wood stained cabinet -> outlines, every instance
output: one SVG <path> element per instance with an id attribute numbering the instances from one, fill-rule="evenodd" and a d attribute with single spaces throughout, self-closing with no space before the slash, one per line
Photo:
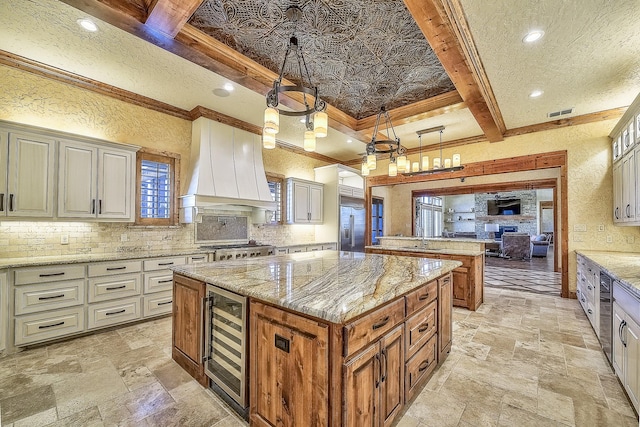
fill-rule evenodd
<path id="1" fill-rule="evenodd" d="M 438 363 L 444 361 L 451 349 L 453 333 L 452 328 L 453 304 L 453 281 L 451 275 L 447 275 L 438 279 L 438 327 Z"/>
<path id="2" fill-rule="evenodd" d="M 55 152 L 56 147 L 54 139 L 38 135 L 25 133 L 12 133 L 0 131 L 0 216 L 19 217 L 34 217 L 49 218 L 53 217 Z"/>
<path id="3" fill-rule="evenodd" d="M 357 356 L 345 364 L 344 368 L 345 400 L 345 413 L 344 426 L 390 426 L 404 404 L 404 340 L 403 325 L 400 325 L 384 336 L 377 342 L 369 346 Z"/>
<path id="4" fill-rule="evenodd" d="M 251 317 L 250 352 L 252 361 L 250 369 L 250 420 L 252 425 L 263 426 L 304 426 L 328 426 L 329 360 L 329 328 L 327 324 L 316 321 L 257 302 L 252 302 L 250 306 Z"/>
<path id="5" fill-rule="evenodd" d="M 203 352 L 204 324 L 203 301 L 205 297 L 206 287 L 205 283 L 179 275 L 174 274 L 173 293 L 172 343 L 173 341 L 172 356 L 174 360 L 203 386 L 208 386 L 208 379 L 204 373 Z"/>

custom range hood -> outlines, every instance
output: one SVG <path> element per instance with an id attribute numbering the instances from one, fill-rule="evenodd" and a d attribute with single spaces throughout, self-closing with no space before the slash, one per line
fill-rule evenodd
<path id="1" fill-rule="evenodd" d="M 187 177 L 189 184 L 187 194 L 181 197 L 182 222 L 197 222 L 203 213 L 222 210 L 250 211 L 255 222 L 263 222 L 267 219 L 256 221 L 256 217 L 267 218 L 266 211 L 274 211 L 277 204 L 273 201 L 266 179 L 262 157 L 262 148 L 259 136 L 200 116 L 193 123 L 190 162 Z"/>

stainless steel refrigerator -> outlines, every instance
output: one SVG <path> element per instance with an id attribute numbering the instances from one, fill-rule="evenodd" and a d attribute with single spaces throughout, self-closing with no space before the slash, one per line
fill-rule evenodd
<path id="1" fill-rule="evenodd" d="M 366 211 L 365 207 L 364 200 L 344 196 L 340 196 L 340 240 L 339 245 L 341 251 L 364 252 Z"/>

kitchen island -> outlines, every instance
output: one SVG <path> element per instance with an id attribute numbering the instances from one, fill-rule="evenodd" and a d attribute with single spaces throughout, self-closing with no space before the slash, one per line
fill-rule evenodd
<path id="1" fill-rule="evenodd" d="M 455 261 L 331 251 L 323 251 L 216 263 L 174 267 L 173 358 L 204 385 L 209 385 L 204 368 L 202 342 L 207 342 L 203 299 L 206 294 L 206 283 L 248 297 L 249 314 L 248 331 L 249 346 L 248 369 L 250 381 L 250 420 L 252 425 L 388 425 L 418 393 L 438 364 L 443 362 L 451 348 L 452 326 L 452 287 L 451 272 L 462 263 Z"/>

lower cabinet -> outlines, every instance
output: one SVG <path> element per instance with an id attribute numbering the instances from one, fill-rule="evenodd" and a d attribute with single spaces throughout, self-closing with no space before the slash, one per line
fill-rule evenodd
<path id="1" fill-rule="evenodd" d="M 302 426 L 306 425 L 321 426 L 329 426 L 328 407 L 329 379 L 329 326 L 325 323 L 313 320 L 257 302 L 252 302 L 250 306 L 251 319 L 250 350 L 252 362 L 250 368 L 250 425 L 265 426 Z"/>
<path id="2" fill-rule="evenodd" d="M 6 271 L 0 271 L 0 352 L 4 351 L 6 347 L 7 335 L 7 331 L 9 320 L 8 288 L 7 275 Z"/>
<path id="3" fill-rule="evenodd" d="M 438 356 L 438 363 L 443 362 L 451 350 L 453 334 L 452 326 L 453 324 L 453 281 L 451 275 L 447 275 L 438 279 L 438 344 L 437 348 Z"/>
<path id="4" fill-rule="evenodd" d="M 615 301 L 613 305 L 613 334 L 612 338 L 613 356 L 612 362 L 615 371 L 637 412 L 638 411 L 640 400 L 640 327 L 632 315 L 624 310 L 635 311 L 636 316 L 640 312 L 640 308 L 637 301 L 630 301 L 623 299 L 619 301 Z M 629 302 L 634 302 L 636 306 L 629 306 Z M 620 292 L 616 295 L 620 296 Z"/>
<path id="5" fill-rule="evenodd" d="M 88 309 L 88 329 L 100 328 L 140 319 L 142 317 L 141 300 L 139 296 L 134 297 L 105 302 L 97 304 L 91 304 Z"/>
<path id="6" fill-rule="evenodd" d="M 206 291 L 206 283 L 178 275 L 174 275 L 173 286 L 172 351 L 172 356 L 175 361 L 202 385 L 208 386 L 208 379 L 205 375 L 203 357 L 204 322 L 203 303 Z"/>
<path id="7" fill-rule="evenodd" d="M 404 326 L 400 325 L 384 336 L 379 341 L 365 349 L 361 354 L 344 365 L 345 403 L 345 426 L 387 426 L 391 424 L 401 409 L 404 403 Z"/>

